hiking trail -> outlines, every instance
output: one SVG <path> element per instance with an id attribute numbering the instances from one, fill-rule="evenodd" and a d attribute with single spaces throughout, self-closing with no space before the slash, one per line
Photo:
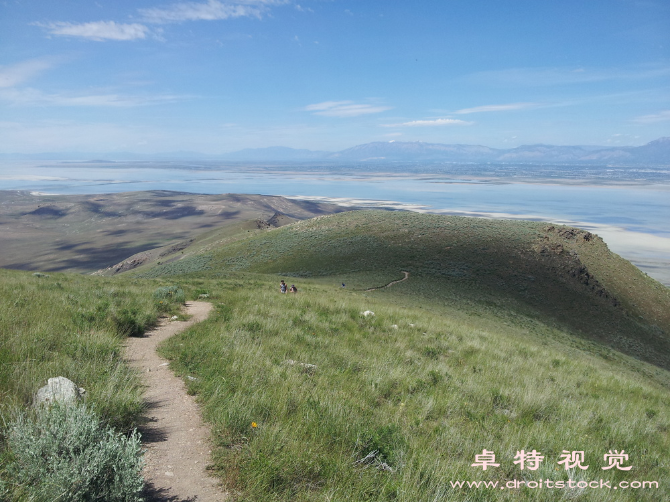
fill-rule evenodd
<path id="1" fill-rule="evenodd" d="M 207 319 L 212 306 L 209 302 L 186 302 L 185 313 L 192 316 L 188 321 L 172 321 L 162 318 L 157 327 L 149 331 L 142 337 L 129 337 L 125 346 L 125 356 L 130 365 L 141 372 L 146 389 L 143 397 L 147 406 L 144 416 L 146 424 L 139 428 L 146 453 L 143 473 L 145 480 L 145 494 L 149 502 L 218 502 L 227 499 L 226 495 L 219 486 L 219 482 L 208 474 L 206 467 L 210 462 L 209 428 L 204 425 L 194 397 L 187 394 L 184 382 L 175 376 L 169 368 L 169 362 L 157 355 L 156 348 L 161 342 L 197 323 Z"/>
<path id="2" fill-rule="evenodd" d="M 371 291 L 378 290 L 390 287 L 398 283 L 405 281 L 409 278 L 409 272 L 404 271 L 400 271 L 404 274 L 404 278 L 393 281 L 383 286 L 372 288 L 367 289 L 364 291 Z"/>

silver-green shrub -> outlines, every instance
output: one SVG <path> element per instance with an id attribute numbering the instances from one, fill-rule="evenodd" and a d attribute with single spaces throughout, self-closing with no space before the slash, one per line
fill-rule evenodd
<path id="1" fill-rule="evenodd" d="M 139 433 L 133 432 L 129 437 L 116 433 L 110 428 L 103 426 L 93 411 L 84 405 L 71 406 L 55 405 L 50 407 L 41 406 L 32 413 L 22 413 L 8 426 L 7 441 L 10 451 L 10 463 L 6 471 L 5 487 L 12 491 L 21 499 L 56 502 L 100 501 L 113 502 L 131 502 L 140 501 L 144 483 L 141 473 L 142 455 Z"/>
<path id="2" fill-rule="evenodd" d="M 159 300 L 175 303 L 183 304 L 185 301 L 185 296 L 184 291 L 176 286 L 167 286 L 158 288 L 154 293 L 154 299 Z"/>

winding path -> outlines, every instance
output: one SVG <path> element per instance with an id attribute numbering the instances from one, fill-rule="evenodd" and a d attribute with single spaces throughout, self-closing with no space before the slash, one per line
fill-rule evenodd
<path id="1" fill-rule="evenodd" d="M 402 271 L 403 275 L 404 273 L 404 278 L 397 280 L 391 282 L 383 286 L 372 288 L 367 289 L 364 291 L 372 291 L 390 287 L 398 283 L 405 281 L 409 278 L 410 273 L 406 271 Z"/>
<path id="2" fill-rule="evenodd" d="M 206 470 L 210 457 L 209 429 L 203 423 L 194 397 L 187 394 L 184 382 L 171 372 L 167 361 L 157 355 L 156 348 L 164 340 L 207 318 L 212 306 L 205 302 L 188 302 L 186 306 L 186 314 L 193 316 L 187 321 L 170 321 L 162 319 L 158 327 L 148 332 L 142 337 L 128 339 L 125 353 L 127 361 L 144 375 L 147 424 L 140 428 L 144 447 L 146 448 L 144 473 L 147 500 L 155 502 L 218 502 L 227 499 L 226 494 L 219 488 L 217 480 L 209 475 Z"/>

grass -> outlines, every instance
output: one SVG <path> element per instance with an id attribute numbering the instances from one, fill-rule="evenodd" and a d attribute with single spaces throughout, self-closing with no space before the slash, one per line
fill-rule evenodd
<path id="1" fill-rule="evenodd" d="M 174 303 L 154 299 L 154 290 L 165 282 L 133 281 L 62 274 L 35 275 L 24 272 L 0 270 L 0 300 L 3 306 L 0 312 L 0 412 L 4 420 L 15 409 L 28 406 L 38 388 L 44 385 L 49 377 L 64 376 L 85 388 L 88 402 L 93 403 L 105 422 L 120 430 L 128 430 L 134 426 L 142 406 L 139 378 L 125 364 L 122 357 L 122 344 L 125 337 L 141 334 L 145 329 L 153 325 L 159 315 L 178 312 Z"/>
<path id="2" fill-rule="evenodd" d="M 402 277 L 401 271 L 409 271 L 412 279 L 378 295 L 401 295 L 400 302 L 417 300 L 432 305 L 440 303 L 447 308 L 498 311 L 504 316 L 511 310 L 539 320 L 663 368 L 670 368 L 670 291 L 609 250 L 600 238 L 583 231 L 536 222 L 506 221 L 385 211 L 355 211 L 332 216 L 318 217 L 203 250 L 203 254 L 191 256 L 182 268 L 192 271 L 187 277 L 225 277 L 232 272 L 246 271 L 320 280 L 324 283 L 346 283 L 347 287 L 360 290 L 383 285 Z M 145 276 L 179 274 L 180 261 L 144 271 Z M 207 269 L 192 267 L 197 262 Z"/>
<path id="3" fill-rule="evenodd" d="M 185 380 L 189 394 L 196 395 L 214 434 L 213 466 L 236 501 L 527 500 L 662 501 L 669 482 L 667 453 L 670 449 L 669 292 L 612 253 L 595 235 L 534 222 L 512 222 L 387 212 L 353 212 L 260 232 L 240 225 L 238 231 L 213 232 L 194 242 L 184 258 L 152 268 L 150 264 L 113 278 L 0 271 L 0 378 L 1 418 L 6 421 L 28 403 L 49 376 L 66 376 L 87 390 L 89 400 L 105 422 L 125 432 L 135 424 L 142 407 L 138 377 L 121 360 L 123 337 L 138 334 L 162 314 L 178 314 L 173 299 L 206 297 L 216 308 L 210 319 L 167 341 L 160 349 Z M 564 480 L 659 481 L 661 490 L 602 490 L 498 490 L 453 488 L 451 481 Z M 517 450 L 537 450 L 546 457 L 538 471 L 521 470 L 513 463 Z M 563 451 L 585 451 L 587 471 L 567 472 L 557 463 Z M 632 471 L 603 470 L 605 453 L 624 449 Z M 486 471 L 470 466 L 483 449 L 494 451 L 500 466 Z M 277 293 L 281 276 L 298 285 L 298 295 Z M 410 272 L 410 280 L 376 291 L 364 291 L 402 278 L 401 270 Z M 0 458 L 0 477 L 8 454 Z"/>
<path id="4" fill-rule="evenodd" d="M 64 376 L 86 390 L 85 400 L 103 425 L 128 435 L 138 423 L 144 407 L 140 377 L 124 362 L 122 345 L 126 336 L 138 336 L 155 323 L 159 315 L 173 315 L 179 313 L 179 299 L 183 300 L 184 291 L 164 281 L 142 281 L 61 274 L 47 274 L 0 270 L 0 354 L 0 480 L 14 487 L 17 495 L 26 487 L 14 486 L 15 476 L 7 471 L 15 454 L 7 446 L 7 427 L 32 404 L 35 393 L 51 377 Z"/>
<path id="5" fill-rule="evenodd" d="M 452 489 L 450 480 L 568 479 L 656 480 L 664 487 L 669 481 L 666 453 L 670 444 L 670 393 L 660 382 L 576 346 L 572 347 L 558 337 L 532 338 L 519 329 L 525 319 L 519 314 L 515 324 L 495 326 L 482 318 L 453 319 L 416 307 L 401 307 L 377 297 L 302 280 L 299 295 L 278 295 L 276 280 L 270 276 L 233 274 L 229 279 L 209 283 L 210 299 L 216 303 L 216 313 L 208 320 L 169 340 L 162 349 L 179 373 L 197 377 L 186 382 L 191 393 L 197 395 L 214 432 L 216 469 L 236 500 L 270 501 L 337 500 L 493 500 L 491 491 Z M 607 490 L 543 492 L 543 500 L 613 500 Z M 557 461 L 563 450 L 585 450 L 589 471 L 568 474 Z M 603 455 L 611 449 L 626 450 L 635 471 L 603 471 Z M 517 450 L 540 450 L 546 459 L 539 471 L 520 471 L 513 461 Z M 484 472 L 470 465 L 483 448 L 495 451 L 501 467 Z M 662 490 L 618 492 L 616 500 L 663 500 Z M 496 492 L 495 500 L 537 500 L 534 490 Z M 645 366 L 649 375 L 662 370 L 631 360 L 631 365 Z M 361 315 L 365 309 L 376 312 L 372 318 Z M 374 451 L 374 459 L 356 464 Z"/>

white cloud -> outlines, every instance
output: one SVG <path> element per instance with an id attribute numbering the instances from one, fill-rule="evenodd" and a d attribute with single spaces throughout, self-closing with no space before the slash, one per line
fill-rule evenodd
<path id="1" fill-rule="evenodd" d="M 108 40 L 126 41 L 146 38 L 150 32 L 149 28 L 141 24 L 135 23 L 129 24 L 117 23 L 113 21 L 99 21 L 77 24 L 67 22 L 33 23 L 36 25 L 46 29 L 53 35 L 80 37 L 86 38 L 97 41 Z"/>
<path id="2" fill-rule="evenodd" d="M 35 89 L 26 88 L 24 89 L 14 89 L 0 90 L 0 100 L 16 106 L 34 106 L 93 107 L 131 107 L 144 106 L 172 102 L 189 98 L 189 96 L 168 95 L 144 96 L 123 95 L 114 93 L 100 94 L 47 94 Z"/>
<path id="3" fill-rule="evenodd" d="M 459 119 L 441 118 L 442 119 L 426 120 L 417 120 L 403 123 L 393 124 L 384 124 L 383 127 L 424 127 L 460 125 L 470 125 L 474 122 L 464 121 Z"/>
<path id="4" fill-rule="evenodd" d="M 537 103 L 527 102 L 517 103 L 499 105 L 487 105 L 470 108 L 462 109 L 453 113 L 460 114 L 465 114 L 485 112 L 506 111 L 517 110 L 539 106 Z"/>
<path id="5" fill-rule="evenodd" d="M 311 111 L 326 110 L 332 108 L 353 103 L 352 101 L 327 101 L 321 103 L 313 104 L 306 106 L 304 110 Z"/>
<path id="6" fill-rule="evenodd" d="M 185 2 L 175 3 L 164 8 L 147 8 L 138 10 L 146 22 L 161 24 L 201 20 L 221 20 L 242 17 L 260 17 L 266 11 L 268 6 L 286 4 L 286 0 L 241 0 L 229 1 L 209 0 L 205 3 L 193 2 Z"/>
<path id="7" fill-rule="evenodd" d="M 379 113 L 391 109 L 391 107 L 383 106 L 377 106 L 369 104 L 357 104 L 351 101 L 327 101 L 321 103 L 313 104 L 306 106 L 304 110 L 314 112 L 315 115 L 334 117 L 352 117 L 369 114 Z"/>
<path id="8" fill-rule="evenodd" d="M 670 110 L 665 110 L 658 113 L 641 116 L 634 119 L 634 122 L 644 124 L 661 122 L 670 120 Z"/>
<path id="9" fill-rule="evenodd" d="M 45 59 L 34 59 L 8 66 L 0 66 L 0 88 L 9 88 L 17 85 L 36 76 L 40 73 L 50 68 L 54 65 L 53 61 Z"/>

